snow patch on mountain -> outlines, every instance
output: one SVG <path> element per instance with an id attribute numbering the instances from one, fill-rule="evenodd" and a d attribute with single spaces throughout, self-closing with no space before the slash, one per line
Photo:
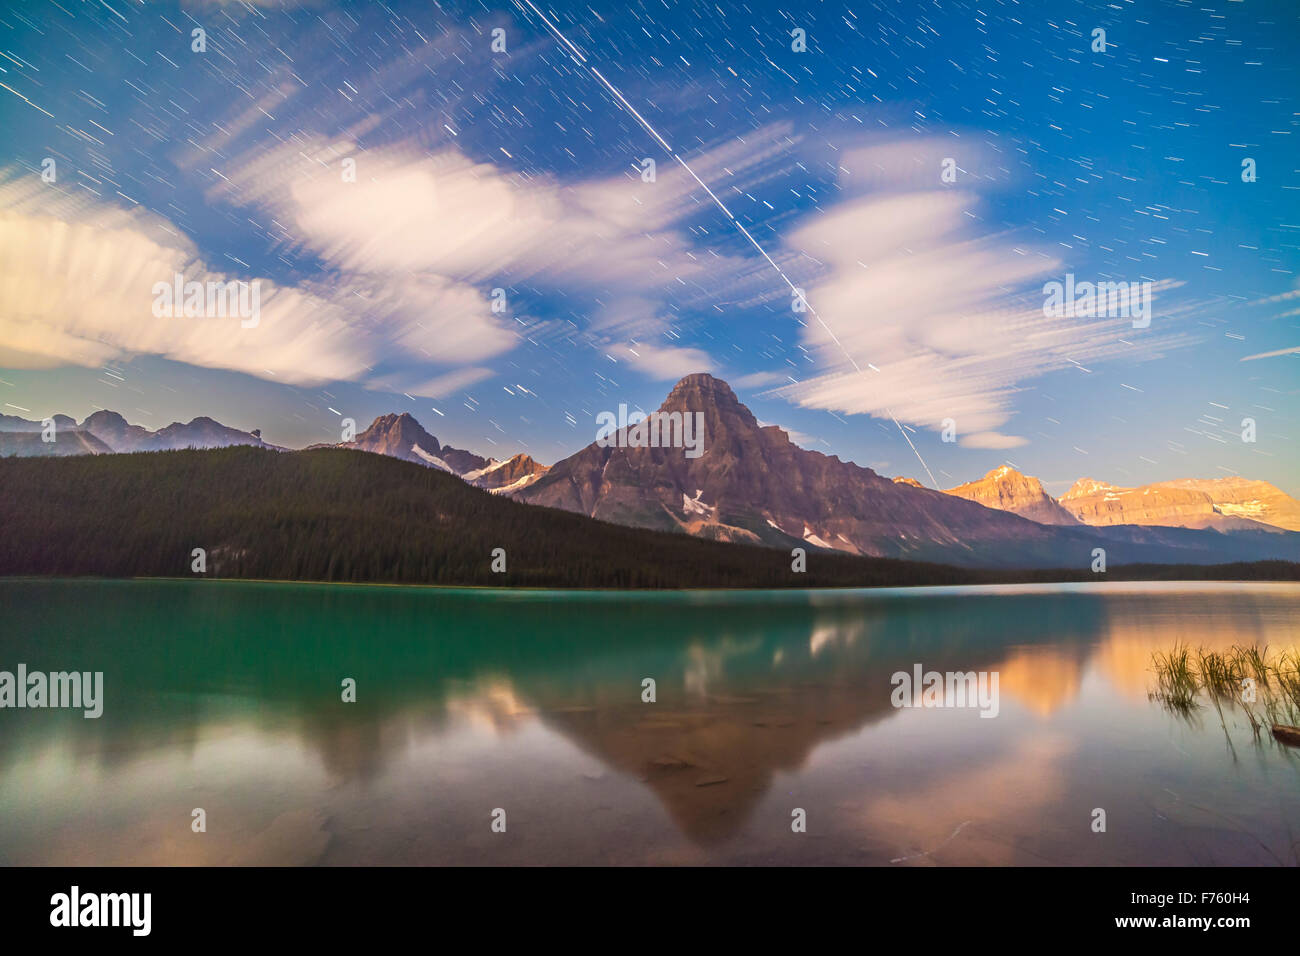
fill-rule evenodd
<path id="1" fill-rule="evenodd" d="M 683 508 L 686 513 L 698 515 L 707 519 L 712 519 L 716 517 L 716 508 L 700 501 L 704 490 L 697 489 L 695 497 L 691 498 L 683 491 Z"/>
<path id="2" fill-rule="evenodd" d="M 521 490 L 534 483 L 544 476 L 545 472 L 538 472 L 529 475 L 525 475 L 510 484 L 495 488 L 487 489 L 494 494 L 506 494 Z M 466 479 L 471 480 L 467 474 Z"/>
<path id="3" fill-rule="evenodd" d="M 803 534 L 803 540 L 818 547 L 824 548 L 833 551 L 836 547 L 827 542 L 815 533 L 815 532 L 805 524 Z"/>
<path id="4" fill-rule="evenodd" d="M 453 474 L 457 474 L 445 461 L 438 457 L 430 454 L 417 444 L 412 444 L 411 451 L 432 466 Z"/>
<path id="5" fill-rule="evenodd" d="M 482 468 L 467 472 L 462 476 L 466 481 L 471 483 L 484 476 L 500 469 L 509 463 L 508 460 L 503 460 L 489 459 L 489 464 Z"/>

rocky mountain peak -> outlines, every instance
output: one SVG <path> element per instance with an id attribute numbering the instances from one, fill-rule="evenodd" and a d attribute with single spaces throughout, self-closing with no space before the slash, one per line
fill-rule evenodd
<path id="1" fill-rule="evenodd" d="M 704 412 L 706 421 L 725 419 L 756 430 L 760 427 L 757 420 L 746 406 L 741 403 L 731 388 L 726 382 L 707 373 L 694 373 L 684 377 L 675 385 L 659 408 L 660 412 Z"/>
<path id="2" fill-rule="evenodd" d="M 369 427 L 357 436 L 358 443 L 364 439 L 374 440 L 386 436 L 408 438 L 421 441 L 426 450 L 435 453 L 441 448 L 436 438 L 428 433 L 412 415 L 404 412 L 399 414 L 389 413 L 376 417 Z"/>
<path id="3" fill-rule="evenodd" d="M 357 435 L 349 447 L 410 461 L 462 475 L 489 465 L 489 460 L 470 452 L 441 444 L 436 437 L 427 432 L 414 416 L 407 412 L 379 415 L 365 431 Z"/>
<path id="4" fill-rule="evenodd" d="M 485 466 L 461 475 L 466 481 L 478 487 L 496 492 L 511 493 L 521 490 L 542 477 L 550 469 L 534 460 L 530 455 L 519 453 L 503 461 L 490 460 Z"/>
<path id="5" fill-rule="evenodd" d="M 1076 480 L 1069 490 L 1059 499 L 1064 501 L 1103 493 L 1117 489 L 1110 483 L 1089 478 L 1081 478 Z"/>
<path id="6" fill-rule="evenodd" d="M 438 465 L 440 461 L 441 446 L 436 438 L 428 433 L 410 413 L 389 413 L 376 417 L 369 427 L 355 437 L 354 446 L 362 450 L 426 464 Z"/>
<path id="7" fill-rule="evenodd" d="M 1058 525 L 1073 525 L 1078 523 L 1075 517 L 1046 492 L 1038 478 L 1025 475 L 1012 467 L 1004 465 L 991 470 L 981 479 L 963 484 L 948 490 L 948 494 L 974 501 L 987 507 L 1014 513 L 1043 524 Z"/>
<path id="8" fill-rule="evenodd" d="M 128 427 L 128 423 L 122 415 L 114 411 L 106 409 L 101 409 L 88 416 L 81 424 L 81 428 L 90 428 L 101 426 L 123 428 Z"/>

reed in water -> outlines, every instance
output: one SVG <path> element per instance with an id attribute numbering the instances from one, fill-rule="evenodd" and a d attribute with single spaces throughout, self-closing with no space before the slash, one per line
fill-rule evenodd
<path id="1" fill-rule="evenodd" d="M 1210 650 L 1177 643 L 1169 652 L 1157 652 L 1152 656 L 1157 687 L 1148 696 L 1176 713 L 1189 716 L 1199 709 L 1204 698 L 1222 715 L 1224 705 L 1241 708 L 1249 721 L 1257 739 L 1267 727 L 1280 742 L 1293 746 L 1300 745 L 1300 656 L 1295 650 L 1272 653 L 1268 647 L 1235 645 L 1226 650 Z"/>

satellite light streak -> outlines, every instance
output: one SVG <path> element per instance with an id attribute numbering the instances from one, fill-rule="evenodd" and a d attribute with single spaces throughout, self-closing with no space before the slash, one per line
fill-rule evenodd
<path id="1" fill-rule="evenodd" d="M 692 168 L 622 94 L 552 22 L 531 0 L 514 0 L 516 7 L 526 14 L 525 5 L 537 15 L 550 33 L 564 45 L 573 60 L 598 80 L 612 96 L 617 104 L 631 115 L 699 185 L 728 219 L 769 264 L 814 317 L 858 373 L 862 373 L 863 369 L 804 295 L 775 261 Z M 938 484 L 921 454 L 891 409 L 886 406 L 885 411 L 896 426 L 929 477 L 932 485 L 937 488 Z M 880 372 L 876 366 L 867 363 L 870 370 Z"/>

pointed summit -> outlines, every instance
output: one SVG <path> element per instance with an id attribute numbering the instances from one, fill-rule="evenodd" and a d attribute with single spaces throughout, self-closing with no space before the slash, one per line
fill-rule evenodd
<path id="1" fill-rule="evenodd" d="M 728 383 L 708 373 L 690 373 L 679 380 L 665 399 L 662 407 L 675 406 L 694 397 L 699 397 L 705 400 L 726 404 L 740 404 Z"/>
<path id="2" fill-rule="evenodd" d="M 404 412 L 399 414 L 391 413 L 380 416 L 347 447 L 398 458 L 433 467 L 458 475 L 482 468 L 488 464 L 488 460 L 467 451 L 440 444 L 437 438 L 427 432 L 411 414 Z"/>
<path id="3" fill-rule="evenodd" d="M 746 406 L 741 403 L 728 383 L 707 373 L 693 373 L 682 378 L 672 389 L 659 408 L 659 412 L 703 412 L 709 425 L 727 420 L 738 426 L 749 428 L 759 428 L 757 420 Z"/>
<path id="4" fill-rule="evenodd" d="M 1076 480 L 1067 492 L 1061 496 L 1061 502 L 1094 495 L 1104 495 L 1107 491 L 1119 490 L 1110 483 L 1085 477 Z"/>
<path id="5" fill-rule="evenodd" d="M 119 452 L 133 451 L 145 448 L 153 434 L 141 426 L 129 424 L 124 417 L 117 412 L 105 409 L 93 413 L 81 423 L 81 429 L 90 433 L 114 451 Z"/>
<path id="6" fill-rule="evenodd" d="M 1021 473 L 1012 467 L 1004 465 L 989 471 L 983 478 L 948 489 L 946 493 L 982 504 L 986 507 L 1013 513 L 1042 524 L 1057 525 L 1077 525 L 1077 519 L 1045 491 L 1039 479 Z"/>
<path id="7" fill-rule="evenodd" d="M 446 471 L 455 471 L 441 457 L 441 446 L 437 439 L 428 433 L 412 415 L 404 412 L 400 414 L 390 413 L 377 417 L 368 428 L 356 436 L 352 445 L 358 449 L 436 467 Z"/>

